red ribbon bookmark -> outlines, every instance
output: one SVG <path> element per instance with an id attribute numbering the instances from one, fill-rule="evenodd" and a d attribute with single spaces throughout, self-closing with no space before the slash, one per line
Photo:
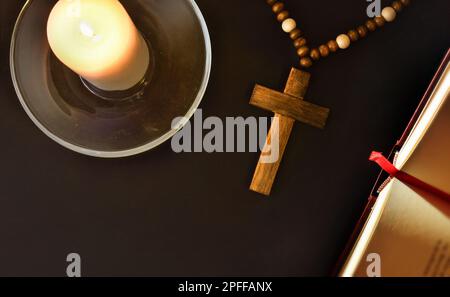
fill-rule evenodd
<path id="1" fill-rule="evenodd" d="M 398 169 L 386 158 L 379 152 L 372 152 L 371 156 L 370 156 L 369 160 L 376 163 L 385 171 L 392 177 L 397 179 L 410 186 L 415 187 L 419 189 L 444 199 L 450 202 L 450 194 L 443 191 L 410 175 L 409 174 Z"/>

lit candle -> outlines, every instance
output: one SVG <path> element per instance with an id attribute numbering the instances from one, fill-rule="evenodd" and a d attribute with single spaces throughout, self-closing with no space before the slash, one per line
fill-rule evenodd
<path id="1" fill-rule="evenodd" d="M 51 48 L 60 61 L 96 87 L 108 91 L 121 91 L 129 89 L 139 83 L 144 77 L 147 71 L 150 60 L 149 50 L 146 43 L 125 9 L 118 0 L 59 0 L 52 10 L 48 20 L 47 29 L 48 40 Z"/>

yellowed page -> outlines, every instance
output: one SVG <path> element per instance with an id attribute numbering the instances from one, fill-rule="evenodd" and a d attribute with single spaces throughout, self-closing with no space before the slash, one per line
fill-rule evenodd
<path id="1" fill-rule="evenodd" d="M 395 179 L 382 191 L 362 232 L 340 276 L 368 276 L 368 270 L 372 271 L 373 257 L 367 257 L 377 255 L 380 263 L 381 276 L 450 276 L 450 203 L 424 193 L 419 192 Z M 416 177 L 446 192 L 450 192 L 450 99 L 450 66 L 447 66 L 443 76 L 440 80 L 430 99 L 398 157 L 396 166 Z"/>
<path id="2" fill-rule="evenodd" d="M 406 162 L 402 169 L 408 173 L 450 194 L 450 100 L 446 100 L 440 110 L 437 116 L 420 142 L 415 149 L 413 153 Z"/>
<path id="3" fill-rule="evenodd" d="M 381 276 L 450 276 L 450 205 L 441 199 L 416 191 L 395 179 L 390 186 L 390 196 L 383 210 L 377 226 L 373 234 L 356 271 L 354 276 L 367 276 L 367 270 L 371 262 L 366 260 L 368 255 L 375 253 L 380 256 Z"/>

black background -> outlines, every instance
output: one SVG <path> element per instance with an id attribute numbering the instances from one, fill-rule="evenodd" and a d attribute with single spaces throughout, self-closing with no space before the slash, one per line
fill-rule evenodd
<path id="1" fill-rule="evenodd" d="M 22 109 L 13 89 L 9 72 L 9 43 L 14 21 L 24 1 L 1 1 L 0 148 L 0 276 L 65 276 L 67 254 L 74 252 L 81 254 L 83 276 L 313 276 L 329 274 L 364 206 L 379 169 L 366 160 L 373 149 L 388 152 L 405 127 L 449 45 L 450 29 L 450 2 L 446 0 L 415 1 L 397 20 L 346 50 L 315 65 L 307 100 L 332 108 L 332 114 L 325 132 L 298 123 L 291 140 L 272 196 L 268 200 L 247 190 L 259 154 L 253 153 L 215 154 L 174 154 L 169 143 L 140 156 L 115 160 L 96 159 L 76 154 L 57 145 L 38 130 Z M 255 82 L 276 89 L 282 89 L 291 66 L 297 63 L 295 51 L 263 0 L 197 0 L 209 26 L 213 47 L 213 65 L 210 83 L 201 107 L 205 116 L 271 116 L 247 104 Z M 314 47 L 365 21 L 366 1 L 305 1 L 285 0 L 286 4 Z"/>

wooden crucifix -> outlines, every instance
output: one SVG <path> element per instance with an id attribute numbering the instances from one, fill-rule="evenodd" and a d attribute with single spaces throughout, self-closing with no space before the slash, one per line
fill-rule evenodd
<path id="1" fill-rule="evenodd" d="M 250 104 L 275 113 L 274 121 L 269 132 L 264 149 L 257 166 L 250 189 L 258 193 L 268 196 L 270 195 L 277 173 L 295 122 L 298 121 L 323 129 L 325 125 L 330 112 L 328 108 L 321 107 L 305 101 L 303 99 L 308 89 L 310 77 L 309 73 L 292 68 L 285 89 L 283 93 L 272 90 L 259 85 L 256 85 L 251 98 Z M 266 153 L 273 149 L 273 140 L 276 136 L 278 140 L 278 156 L 276 160 L 267 163 Z"/>

